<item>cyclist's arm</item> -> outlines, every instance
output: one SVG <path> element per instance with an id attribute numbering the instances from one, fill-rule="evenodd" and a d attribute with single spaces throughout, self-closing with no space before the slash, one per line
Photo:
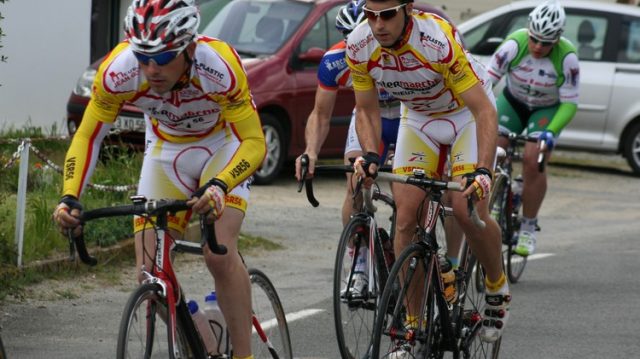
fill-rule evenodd
<path id="1" fill-rule="evenodd" d="M 478 160 L 477 167 L 482 167 L 490 169 L 493 168 L 497 143 L 497 113 L 494 105 L 486 94 L 481 84 L 478 83 L 461 93 L 460 95 L 466 105 L 472 113 L 475 119 L 476 125 L 478 148 Z"/>
<path id="2" fill-rule="evenodd" d="M 495 86 L 508 71 L 510 62 L 515 58 L 518 53 L 518 42 L 512 39 L 507 39 L 504 43 L 499 46 L 492 56 L 487 69 L 488 72 L 493 85 Z"/>
<path id="3" fill-rule="evenodd" d="M 547 128 L 547 130 L 552 131 L 556 137 L 561 131 L 573 118 L 577 111 L 577 106 L 579 98 L 579 77 L 579 63 L 578 58 L 575 53 L 569 53 L 563 61 L 563 69 L 564 81 L 559 89 L 560 99 L 561 103 L 553 118 Z"/>
<path id="4" fill-rule="evenodd" d="M 365 153 L 370 152 L 378 153 L 379 146 L 379 142 L 381 138 L 381 121 L 379 104 L 378 99 L 378 92 L 373 79 L 369 74 L 367 70 L 367 62 L 363 62 L 357 63 L 352 59 L 347 56 L 346 59 L 351 72 L 351 77 L 355 94 L 356 130 L 361 147 Z"/>
<path id="5" fill-rule="evenodd" d="M 78 198 L 89 181 L 96 165 L 102 141 L 109 131 L 125 99 L 111 94 L 105 90 L 102 83 L 103 63 L 98 72 L 93 85 L 94 91 L 86 109 L 79 127 L 73 138 L 65 159 L 63 179 L 63 196 L 69 195 Z"/>
<path id="6" fill-rule="evenodd" d="M 314 108 L 307 121 L 305 129 L 305 138 L 306 144 L 305 153 L 309 156 L 312 161 L 316 160 L 323 144 L 328 134 L 330 127 L 330 122 L 337 96 L 337 89 L 326 88 L 319 85 L 316 92 Z"/>

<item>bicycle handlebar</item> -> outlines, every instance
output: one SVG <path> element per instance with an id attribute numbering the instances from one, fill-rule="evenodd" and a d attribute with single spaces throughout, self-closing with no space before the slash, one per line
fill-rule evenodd
<path id="1" fill-rule="evenodd" d="M 102 218 L 132 215 L 147 216 L 166 216 L 167 214 L 187 210 L 190 208 L 186 200 L 174 200 L 170 199 L 156 200 L 146 200 L 146 198 L 137 197 L 133 199 L 134 203 L 129 205 L 120 205 L 95 209 L 82 212 L 79 217 L 80 224 L 82 225 L 89 221 Z M 89 255 L 86 246 L 84 239 L 84 232 L 77 236 L 73 235 L 73 229 L 70 229 L 68 234 L 70 242 L 70 259 L 74 259 L 73 245 L 75 247 L 82 262 L 93 267 L 97 264 L 97 259 Z M 200 220 L 200 227 L 202 235 L 210 249 L 214 253 L 223 255 L 227 253 L 227 248 L 223 245 L 218 244 L 215 234 L 215 228 L 213 223 L 209 224 L 206 223 L 206 215 L 201 215 Z"/>
<path id="2" fill-rule="evenodd" d="M 538 166 L 538 170 L 541 174 L 545 170 L 546 146 L 546 140 L 540 140 L 536 137 L 518 134 L 511 132 L 509 133 L 499 133 L 499 136 L 506 138 L 510 141 L 510 146 L 514 146 L 519 143 L 530 142 L 540 142 L 538 158 L 537 160 Z"/>

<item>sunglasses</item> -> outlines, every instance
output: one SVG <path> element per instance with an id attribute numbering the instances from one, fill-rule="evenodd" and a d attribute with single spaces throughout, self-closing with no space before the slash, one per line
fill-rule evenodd
<path id="1" fill-rule="evenodd" d="M 139 62 L 147 66 L 151 60 L 152 61 L 159 66 L 164 66 L 168 64 L 176 58 L 182 51 L 167 51 L 153 55 L 148 55 L 133 51 L 134 55 Z"/>
<path id="2" fill-rule="evenodd" d="M 539 44 L 544 47 L 547 47 L 553 45 L 555 41 L 543 41 L 538 39 L 533 36 L 530 35 L 529 38 L 534 44 Z"/>
<path id="3" fill-rule="evenodd" d="M 364 5 L 363 8 L 364 13 L 368 20 L 375 21 L 379 18 L 386 21 L 390 20 L 396 16 L 400 9 L 407 5 L 406 3 L 393 7 L 384 10 L 376 11 L 369 9 Z"/>

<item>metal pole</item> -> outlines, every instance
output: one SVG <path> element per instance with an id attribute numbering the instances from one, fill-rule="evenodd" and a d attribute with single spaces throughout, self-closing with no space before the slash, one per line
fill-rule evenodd
<path id="1" fill-rule="evenodd" d="M 26 196 L 27 182 L 29 158 L 30 141 L 26 140 L 21 144 L 19 178 L 17 198 L 16 219 L 16 243 L 18 248 L 17 259 L 17 266 L 21 268 L 22 266 L 22 255 L 23 249 L 24 229 L 26 202 Z"/>

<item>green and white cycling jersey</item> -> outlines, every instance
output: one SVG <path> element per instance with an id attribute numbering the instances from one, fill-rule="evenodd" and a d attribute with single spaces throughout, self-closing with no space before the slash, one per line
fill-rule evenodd
<path id="1" fill-rule="evenodd" d="M 508 36 L 494 54 L 490 62 L 488 70 L 491 80 L 495 84 L 507 73 L 507 80 L 506 87 L 512 96 L 530 109 L 552 106 L 561 103 L 573 103 L 577 105 L 579 94 L 579 63 L 575 48 L 569 40 L 562 37 L 547 56 L 542 58 L 535 58 L 529 54 L 528 45 L 528 29 L 521 29 Z"/>

